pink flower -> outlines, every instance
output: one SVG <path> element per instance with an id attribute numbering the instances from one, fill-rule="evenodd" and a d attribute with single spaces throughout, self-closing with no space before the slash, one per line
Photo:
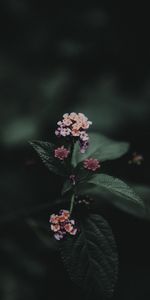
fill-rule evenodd
<path id="1" fill-rule="evenodd" d="M 82 123 L 82 128 L 84 129 L 88 129 L 90 125 L 89 126 L 89 122 L 85 121 L 83 122 Z"/>
<path id="2" fill-rule="evenodd" d="M 70 212 L 68 210 L 64 210 L 64 209 L 60 211 L 61 217 L 62 215 L 65 219 L 65 220 L 69 218 L 70 216 Z"/>
<path id="3" fill-rule="evenodd" d="M 74 220 L 70 220 L 70 223 L 74 225 L 75 225 L 75 221 Z"/>
<path id="4" fill-rule="evenodd" d="M 74 129 L 71 131 L 73 137 L 74 136 L 79 136 L 80 135 L 80 131 L 78 129 Z"/>
<path id="5" fill-rule="evenodd" d="M 64 226 L 64 230 L 65 228 L 66 232 L 70 233 L 73 229 L 73 228 L 72 224 L 68 223 L 65 225 Z"/>
<path id="6" fill-rule="evenodd" d="M 80 122 L 75 122 L 72 126 L 72 130 L 78 130 L 82 127 L 82 123 Z"/>
<path id="7" fill-rule="evenodd" d="M 59 216 L 58 215 L 52 214 L 49 220 L 49 222 L 54 224 L 58 224 L 59 220 Z"/>
<path id="8" fill-rule="evenodd" d="M 70 112 L 69 118 L 72 120 L 77 121 L 78 119 L 78 115 L 76 113 L 72 112 L 71 114 Z"/>
<path id="9" fill-rule="evenodd" d="M 82 141 L 86 141 L 89 140 L 89 136 L 88 135 L 85 131 L 81 131 L 80 134 L 80 138 Z"/>
<path id="10" fill-rule="evenodd" d="M 68 118 L 67 118 L 63 120 L 63 124 L 66 126 L 70 126 L 72 123 L 72 121 Z"/>
<path id="11" fill-rule="evenodd" d="M 84 143 L 82 142 L 87 142 L 89 138 L 86 132 L 86 131 L 92 123 L 93 122 L 89 121 L 87 117 L 82 113 L 77 113 L 73 112 L 69 114 L 67 113 L 63 115 L 63 119 L 62 120 L 57 122 L 58 127 L 56 131 L 55 132 L 56 136 L 61 137 L 59 136 L 65 137 L 67 136 L 72 137 L 79 141 L 80 149 L 80 150 L 83 154 L 86 150 L 88 146 L 88 143 Z"/>
<path id="12" fill-rule="evenodd" d="M 58 214 L 57 215 L 53 214 L 50 216 L 50 220 L 49 221 L 51 224 L 51 229 L 54 233 L 54 235 L 55 239 L 60 240 L 67 234 L 75 235 L 77 232 L 77 228 L 75 226 L 75 221 L 71 219 L 70 218 L 70 212 L 67 210 L 60 210 Z M 58 222 L 57 224 L 56 222 L 56 218 Z"/>
<path id="13" fill-rule="evenodd" d="M 84 168 L 88 169 L 89 170 L 95 171 L 100 168 L 100 165 L 98 160 L 93 158 L 89 158 L 89 159 L 84 160 Z"/>
<path id="14" fill-rule="evenodd" d="M 68 156 L 70 152 L 68 149 L 64 148 L 64 146 L 62 146 L 54 150 L 54 156 L 59 159 L 62 160 L 63 160 L 68 157 Z"/>
<path id="15" fill-rule="evenodd" d="M 63 125 L 62 121 L 58 121 L 57 124 L 57 125 L 62 126 Z"/>
<path id="16" fill-rule="evenodd" d="M 55 130 L 55 135 L 59 137 L 60 135 L 60 131 L 59 130 Z"/>
<path id="17" fill-rule="evenodd" d="M 89 119 L 82 113 L 78 113 L 79 118 L 82 120 L 87 121 Z"/>
<path id="18" fill-rule="evenodd" d="M 55 232 L 59 231 L 60 229 L 60 225 L 58 224 L 51 224 L 51 230 Z"/>
<path id="19" fill-rule="evenodd" d="M 67 114 L 66 112 L 63 116 L 63 118 L 68 118 L 69 116 L 68 112 Z"/>
<path id="20" fill-rule="evenodd" d="M 75 228 L 69 233 L 72 235 L 76 235 L 77 232 L 77 228 Z"/>
<path id="21" fill-rule="evenodd" d="M 69 128 L 62 128 L 64 127 L 60 128 L 60 135 L 65 136 L 63 137 L 70 135 L 71 131 Z"/>

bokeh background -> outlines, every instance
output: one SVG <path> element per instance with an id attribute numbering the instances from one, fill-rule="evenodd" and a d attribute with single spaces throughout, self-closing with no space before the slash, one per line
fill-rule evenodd
<path id="1" fill-rule="evenodd" d="M 149 144 L 150 92 L 150 57 L 149 34 L 150 26 L 148 5 L 129 2 L 100 1 L 97 5 L 93 2 L 73 2 L 65 3 L 60 1 L 6 0 L 1 0 L 0 5 L 0 153 L 0 294 L 1 300 L 48 299 L 58 299 L 62 297 L 68 299 L 85 298 L 70 280 L 57 253 L 37 237 L 29 224 L 29 218 L 35 217 L 39 220 L 48 220 L 50 203 L 59 196 L 62 182 L 58 177 L 50 174 L 40 161 L 28 144 L 28 140 L 37 139 L 55 141 L 54 132 L 56 123 L 61 117 L 63 113 L 74 111 L 85 113 L 93 123 L 93 130 L 105 134 L 109 137 L 120 140 L 127 140 L 132 144 L 129 154 L 119 161 L 110 164 L 110 174 L 115 174 L 135 185 L 143 185 L 146 192 L 146 203 L 149 204 L 149 182 L 150 148 Z M 113 299 L 132 300 L 136 299 L 150 300 L 150 247 L 149 243 L 150 229 L 150 224 L 148 220 L 139 219 L 119 210 L 110 208 L 108 212 L 108 219 L 112 226 L 118 247 L 120 263 L 120 274 L 115 294 Z M 133 151 L 143 154 L 144 161 L 141 166 L 127 165 Z"/>

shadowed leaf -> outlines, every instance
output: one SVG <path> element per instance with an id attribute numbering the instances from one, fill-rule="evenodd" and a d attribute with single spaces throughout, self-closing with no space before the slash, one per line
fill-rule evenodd
<path id="1" fill-rule="evenodd" d="M 85 292 L 88 296 L 96 297 L 95 299 L 100 296 L 111 297 L 116 283 L 117 278 L 118 266 L 118 260 L 115 241 L 111 229 L 106 220 L 102 217 L 98 215 L 91 214 L 88 218 L 84 219 L 79 223 L 81 232 L 76 236 L 73 237 L 69 236 L 66 240 L 62 241 L 61 246 L 61 253 L 64 264 L 73 282 L 75 282 L 78 286 L 82 287 Z"/>
<path id="2" fill-rule="evenodd" d="M 89 157 L 96 158 L 102 162 L 106 160 L 111 160 L 119 158 L 127 152 L 129 147 L 129 144 L 125 142 L 117 142 L 110 139 L 102 135 L 94 133 L 90 133 L 89 136 L 89 146 L 87 150 L 84 154 L 81 154 L 80 151 L 78 143 L 76 143 L 74 149 L 72 159 L 72 164 L 75 166 L 80 162 L 84 160 Z"/>
<path id="3" fill-rule="evenodd" d="M 146 213 L 144 201 L 139 197 L 133 189 L 124 182 L 121 180 L 105 174 L 96 174 L 98 175 L 93 175 L 93 178 L 88 181 L 87 184 L 79 186 L 78 188 L 78 192 L 79 194 L 92 195 L 97 197 L 101 202 L 101 198 L 105 199 L 113 205 L 134 215 L 146 218 Z"/>
<path id="4" fill-rule="evenodd" d="M 61 165 L 61 162 L 57 161 L 57 160 L 54 156 L 54 152 L 55 148 L 56 148 L 54 144 L 48 142 L 40 141 L 36 140 L 36 141 L 29 142 L 30 144 L 35 150 L 38 154 L 43 162 L 47 167 L 50 171 L 58 175 L 65 176 L 65 171 L 64 166 Z"/>

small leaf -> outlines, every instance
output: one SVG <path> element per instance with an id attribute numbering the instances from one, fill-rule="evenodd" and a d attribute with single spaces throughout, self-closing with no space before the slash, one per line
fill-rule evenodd
<path id="1" fill-rule="evenodd" d="M 134 185 L 133 187 L 138 194 L 140 195 L 143 200 L 145 207 L 145 216 L 144 214 L 145 219 L 150 220 L 150 187 L 145 185 Z M 144 217 L 140 215 L 139 215 L 139 217 Z"/>
<path id="2" fill-rule="evenodd" d="M 61 246 L 61 253 L 64 264 L 73 282 L 83 289 L 90 299 L 90 295 L 94 299 L 99 299 L 99 296 L 111 297 L 113 293 L 117 278 L 118 268 L 118 259 L 115 241 L 110 227 L 107 222 L 102 216 L 92 214 L 82 220 L 80 224 L 80 228 L 81 232 L 76 236 L 68 236 L 66 240 L 62 241 Z"/>
<path id="3" fill-rule="evenodd" d="M 73 186 L 71 185 L 70 180 L 66 180 L 64 183 L 61 193 L 63 195 L 72 189 Z"/>
<path id="4" fill-rule="evenodd" d="M 137 195 L 135 191 L 124 182 L 121 180 L 105 174 L 96 174 L 98 175 L 93 175 L 93 178 L 88 181 L 87 184 L 78 187 L 78 193 L 87 195 L 85 194 L 96 196 L 99 198 L 101 197 L 107 200 L 113 204 L 115 206 L 121 209 L 133 214 L 137 216 L 145 217 L 145 206 L 143 200 Z"/>
<path id="5" fill-rule="evenodd" d="M 56 148 L 54 144 L 48 142 L 40 141 L 36 140 L 36 141 L 29 142 L 32 147 L 33 147 L 40 157 L 43 162 L 48 168 L 50 171 L 58 175 L 65 176 L 65 169 L 63 165 L 62 165 L 60 161 L 56 161 L 58 160 L 54 157 L 54 149 Z"/>
<path id="6" fill-rule="evenodd" d="M 125 142 L 117 142 L 110 139 L 102 135 L 94 133 L 90 133 L 89 136 L 89 146 L 87 150 L 84 154 L 80 153 L 80 151 L 78 143 L 75 144 L 73 153 L 72 158 L 72 162 L 73 166 L 75 166 L 80 162 L 84 160 L 89 157 L 96 158 L 102 162 L 106 160 L 111 160 L 119 158 L 127 152 L 129 148 L 129 144 Z"/>

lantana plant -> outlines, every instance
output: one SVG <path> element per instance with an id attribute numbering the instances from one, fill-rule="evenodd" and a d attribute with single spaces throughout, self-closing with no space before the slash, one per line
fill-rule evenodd
<path id="1" fill-rule="evenodd" d="M 50 171 L 65 178 L 60 197 L 59 208 L 57 211 L 53 210 L 50 214 L 49 219 L 49 238 L 52 237 L 56 242 L 65 266 L 73 282 L 83 289 L 88 298 L 96 299 L 101 296 L 103 300 L 112 297 L 117 278 L 118 270 L 118 257 L 116 243 L 111 228 L 106 219 L 102 216 L 94 205 L 96 200 L 100 203 L 109 202 L 113 205 L 126 210 L 130 207 L 131 211 L 138 210 L 144 214 L 144 204 L 137 194 L 126 183 L 119 179 L 109 175 L 105 174 L 105 161 L 117 159 L 124 155 L 128 150 L 129 144 L 125 142 L 117 142 L 109 139 L 100 134 L 87 132 L 92 123 L 83 113 L 75 113 L 73 112 L 64 114 L 62 120 L 57 123 L 57 127 L 55 132 L 58 142 L 57 146 L 49 142 L 39 141 L 29 142 L 37 152 Z"/>

